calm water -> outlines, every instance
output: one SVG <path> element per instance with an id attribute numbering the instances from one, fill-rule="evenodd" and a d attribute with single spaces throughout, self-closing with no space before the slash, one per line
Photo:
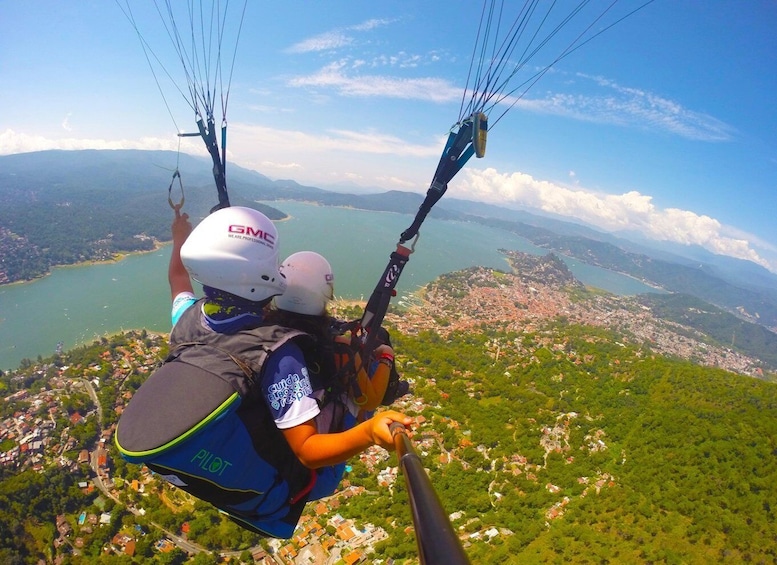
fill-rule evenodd
<path id="1" fill-rule="evenodd" d="M 0 287 L 0 371 L 15 368 L 24 357 L 33 360 L 53 354 L 60 341 L 66 349 L 124 329 L 145 327 L 153 331 L 169 332 L 169 290 L 167 282 L 168 246 L 156 252 L 131 256 L 117 263 L 58 268 L 49 277 L 29 283 Z M 367 298 L 376 284 L 401 233 L 413 219 L 407 215 L 323 207 L 292 202 L 275 205 L 293 217 L 278 224 L 283 257 L 300 250 L 316 250 L 330 260 L 336 275 L 335 286 L 337 296 L 352 299 Z M 444 273 L 477 265 L 507 270 L 507 262 L 497 249 L 504 248 L 544 255 L 545 251 L 512 234 L 474 224 L 440 221 L 428 218 L 424 223 L 416 249 L 404 270 L 397 289 L 400 295 L 409 293 Z M 652 291 L 649 287 L 629 277 L 570 260 L 569 267 L 583 283 L 623 295 L 630 295 Z"/>

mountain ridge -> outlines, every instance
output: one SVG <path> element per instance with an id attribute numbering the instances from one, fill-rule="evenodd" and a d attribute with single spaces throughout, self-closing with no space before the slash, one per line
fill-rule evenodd
<path id="1" fill-rule="evenodd" d="M 193 217 L 204 217 L 216 200 L 209 159 L 165 151 L 112 150 L 49 151 L 0 156 L 0 246 L 6 261 L 0 273 L 0 284 L 42 276 L 54 265 L 109 258 L 116 253 L 149 249 L 157 241 L 169 240 L 169 210 L 159 204 L 159 192 L 168 186 L 174 192 L 173 171 L 180 170 L 189 213 Z M 477 222 L 516 233 L 538 246 L 610 270 L 624 273 L 672 292 L 687 293 L 774 331 L 777 326 L 777 276 L 750 262 L 705 254 L 706 263 L 665 250 L 657 250 L 583 225 L 487 204 L 450 198 L 441 200 L 429 214 L 439 219 Z M 394 191 L 375 194 L 347 194 L 304 185 L 290 179 L 273 180 L 260 173 L 229 164 L 229 187 L 232 204 L 257 206 L 256 201 L 302 200 L 324 205 L 414 214 L 423 199 L 422 194 Z M 261 208 L 275 220 L 284 217 L 283 212 L 271 207 Z"/>

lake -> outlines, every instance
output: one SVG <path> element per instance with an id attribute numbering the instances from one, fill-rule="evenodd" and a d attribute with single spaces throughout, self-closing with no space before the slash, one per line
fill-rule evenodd
<path id="1" fill-rule="evenodd" d="M 47 277 L 31 282 L 0 287 L 0 371 L 16 368 L 22 359 L 52 356 L 60 342 L 65 350 L 125 329 L 144 328 L 159 332 L 168 332 L 170 328 L 167 270 L 170 248 L 166 246 L 157 251 L 129 256 L 118 262 L 57 268 Z M 413 221 L 410 215 L 316 206 L 297 202 L 268 203 L 292 216 L 278 224 L 282 257 L 301 250 L 313 250 L 327 257 L 335 273 L 335 292 L 338 297 L 349 299 L 366 299 L 373 290 L 402 232 Z M 441 274 L 477 265 L 508 270 L 506 259 L 496 250 L 503 248 L 541 255 L 548 253 L 524 239 L 504 231 L 472 223 L 449 222 L 426 218 L 416 248 L 404 270 L 397 289 L 399 295 L 411 293 Z M 565 258 L 574 275 L 586 284 L 624 296 L 656 291 L 633 278 Z"/>

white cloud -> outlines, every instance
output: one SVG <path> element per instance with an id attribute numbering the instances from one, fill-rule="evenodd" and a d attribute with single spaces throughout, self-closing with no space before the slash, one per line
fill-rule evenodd
<path id="1" fill-rule="evenodd" d="M 306 153 L 323 152 L 345 152 L 416 157 L 425 157 L 439 155 L 440 139 L 426 145 L 411 144 L 404 139 L 371 131 L 360 132 L 347 130 L 330 130 L 317 134 L 242 124 L 232 124 L 230 131 L 233 147 L 249 147 L 252 153 L 260 154 L 270 152 L 284 151 L 290 154 L 299 154 L 300 148 L 304 147 Z"/>
<path id="2" fill-rule="evenodd" d="M 291 79 L 288 84 L 295 87 L 322 87 L 335 89 L 339 94 L 346 96 L 380 97 L 431 101 L 437 103 L 456 101 L 461 98 L 461 89 L 443 79 L 430 77 L 408 79 L 382 75 L 362 75 L 350 76 L 344 72 L 345 63 L 341 61 L 329 64 L 316 73 L 306 76 L 299 76 Z"/>
<path id="3" fill-rule="evenodd" d="M 365 22 L 351 26 L 346 29 L 357 31 L 369 31 L 392 23 L 397 20 L 388 19 L 375 18 L 364 21 Z"/>
<path id="4" fill-rule="evenodd" d="M 593 85 L 600 91 L 569 94 L 550 91 L 545 97 L 524 98 L 519 104 L 522 108 L 540 113 L 562 116 L 577 120 L 667 132 L 687 139 L 712 142 L 731 141 L 736 132 L 733 127 L 710 115 L 690 110 L 675 102 L 644 90 L 621 86 L 609 79 L 578 74 L 577 78 L 587 83 L 579 90 L 587 90 L 588 85 Z"/>
<path id="5" fill-rule="evenodd" d="M 661 209 L 655 206 L 651 197 L 632 190 L 622 194 L 603 194 L 575 187 L 571 188 L 536 179 L 524 173 L 505 174 L 489 168 L 484 170 L 467 169 L 462 172 L 460 180 L 449 188 L 449 193 L 461 198 L 498 204 L 514 204 L 558 215 L 576 218 L 605 231 L 637 231 L 653 240 L 668 241 L 688 245 L 698 245 L 718 254 L 727 255 L 751 261 L 776 271 L 777 265 L 773 265 L 755 250 L 759 240 L 741 232 L 735 232 L 715 219 L 708 216 L 674 208 Z"/>
<path id="6" fill-rule="evenodd" d="M 301 169 L 302 165 L 295 162 L 281 163 L 269 161 L 261 161 L 260 164 L 263 169 L 284 170 Z"/>
<path id="7" fill-rule="evenodd" d="M 610 80 L 578 74 L 573 84 L 577 91 L 572 93 L 550 91 L 545 96 L 531 97 L 525 96 L 529 87 L 510 96 L 495 95 L 491 102 L 499 100 L 493 115 L 499 114 L 513 105 L 529 112 L 560 116 L 580 121 L 662 132 L 696 141 L 719 142 L 731 141 L 736 134 L 735 128 L 710 115 L 688 109 L 676 102 L 643 90 L 621 86 Z M 287 82 L 288 86 L 330 89 L 343 96 L 378 97 L 446 103 L 461 100 L 462 88 L 445 79 L 432 76 L 417 78 L 404 78 L 387 74 L 358 74 L 356 70 L 368 67 L 413 68 L 422 65 L 423 57 L 401 52 L 396 55 L 380 55 L 370 61 L 343 59 L 329 63 L 318 71 L 309 75 L 294 77 Z"/>
<path id="8" fill-rule="evenodd" d="M 348 36 L 341 32 L 337 31 L 325 33 L 306 39 L 291 46 L 286 51 L 290 53 L 302 53 L 332 50 L 351 44 L 354 38 Z"/>
<path id="9" fill-rule="evenodd" d="M 371 19 L 358 24 L 325 32 L 303 40 L 287 48 L 286 52 L 299 54 L 313 52 L 330 51 L 339 49 L 353 44 L 355 40 L 353 36 L 347 32 L 366 32 L 391 23 L 391 20 L 381 19 Z"/>
<path id="10" fill-rule="evenodd" d="M 104 149 L 168 150 L 179 151 L 179 138 L 164 139 L 148 137 L 137 140 L 115 140 L 93 139 L 63 138 L 53 139 L 42 136 L 19 133 L 7 128 L 4 132 L 0 133 L 0 155 L 21 153 L 56 149 L 65 150 Z M 202 143 L 194 143 L 183 138 L 180 142 L 180 148 L 182 152 L 200 155 L 208 155 Z"/>
<path id="11" fill-rule="evenodd" d="M 410 190 L 417 191 L 418 187 L 417 183 L 401 178 L 393 176 L 379 176 L 374 179 L 378 182 L 385 185 L 395 187 L 396 189 L 403 188 Z"/>

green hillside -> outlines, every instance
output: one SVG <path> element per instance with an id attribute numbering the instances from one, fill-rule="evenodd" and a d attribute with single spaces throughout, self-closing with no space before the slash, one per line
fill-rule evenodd
<path id="1" fill-rule="evenodd" d="M 484 295 L 497 302 L 523 283 L 507 275 L 480 271 L 454 274 L 427 288 L 426 305 L 390 315 L 394 343 L 403 375 L 413 382 L 413 395 L 399 402 L 398 408 L 419 418 L 413 441 L 473 563 L 599 562 L 642 563 L 773 562 L 777 557 L 777 522 L 773 505 L 777 497 L 777 384 L 660 355 L 630 335 L 557 316 L 510 325 L 495 323 L 484 309 L 480 321 L 466 308 L 474 294 L 482 308 Z M 248 563 L 248 550 L 278 552 L 331 543 L 345 553 L 360 551 L 367 563 L 394 558 L 396 563 L 418 563 L 407 494 L 400 475 L 389 488 L 380 484 L 377 476 L 397 462 L 379 449 L 354 459 L 342 492 L 320 508 L 309 504 L 303 527 L 314 534 L 275 546 L 237 528 L 208 506 L 194 501 L 117 457 L 109 440 L 105 473 L 113 483 L 110 497 L 90 488 L 96 479 L 88 464 L 77 462 L 83 448 L 98 453 L 124 403 L 165 352 L 164 337 L 140 333 L 124 334 L 3 375 L 3 430 L 25 418 L 28 432 L 42 425 L 48 446 L 37 458 L 4 465 L 0 485 L 0 559 L 5 563 L 32 563 L 64 554 L 64 563 L 133 563 L 161 557 L 158 541 L 187 527 L 189 540 L 206 550 L 191 562 L 215 563 L 215 554 L 228 551 Z M 355 548 L 338 538 L 335 517 L 386 539 Z M 436 304 L 444 304 L 474 324 L 460 330 L 453 318 L 431 317 Z M 14 452 L 17 440 L 6 434 L 0 442 L 2 457 Z M 85 378 L 98 383 L 99 411 L 85 388 Z M 104 526 L 78 524 L 81 516 L 109 516 Z M 166 562 L 185 562 L 185 554 L 179 548 L 165 555 Z M 601 299 L 569 289 L 577 301 Z M 71 528 L 67 536 L 56 525 L 58 518 Z M 515 307 L 522 311 L 533 308 L 526 302 Z M 125 552 L 132 539 L 133 559 Z M 144 508 L 144 517 L 129 511 Z"/>
<path id="2" fill-rule="evenodd" d="M 500 334 L 451 335 L 443 343 L 430 333 L 420 340 L 402 340 L 397 348 L 421 364 L 422 384 L 417 391 L 430 405 L 423 413 L 460 459 L 435 469 L 431 476 L 449 510 L 465 512 L 456 524 L 471 532 L 500 527 L 499 542 L 490 547 L 473 543 L 470 553 L 477 562 L 715 562 L 772 561 L 776 554 L 773 503 L 777 488 L 774 438 L 777 433 L 777 386 L 647 354 L 641 350 L 616 345 L 619 336 L 585 327 L 549 326 L 545 330 L 522 336 Z M 502 354 L 497 362 L 493 356 L 498 343 Z"/>
<path id="3" fill-rule="evenodd" d="M 692 296 L 681 294 L 661 295 L 647 294 L 639 297 L 640 302 L 648 306 L 660 317 L 693 327 L 713 338 L 719 343 L 757 357 L 773 368 L 777 368 L 777 334 L 759 325 L 748 322 Z"/>
<path id="4" fill-rule="evenodd" d="M 767 270 L 759 267 L 758 272 L 769 277 L 770 281 L 762 286 L 731 282 L 717 273 L 711 266 L 700 263 L 690 266 L 686 264 L 659 258 L 640 252 L 628 251 L 611 243 L 577 235 L 560 235 L 546 228 L 520 222 L 478 217 L 469 217 L 474 221 L 509 231 L 527 239 L 536 245 L 605 269 L 627 274 L 637 279 L 659 287 L 670 292 L 691 295 L 732 312 L 748 321 L 761 324 L 773 330 L 777 325 L 777 288 Z M 742 261 L 741 271 L 755 266 Z M 753 282 L 758 278 L 753 274 Z"/>

